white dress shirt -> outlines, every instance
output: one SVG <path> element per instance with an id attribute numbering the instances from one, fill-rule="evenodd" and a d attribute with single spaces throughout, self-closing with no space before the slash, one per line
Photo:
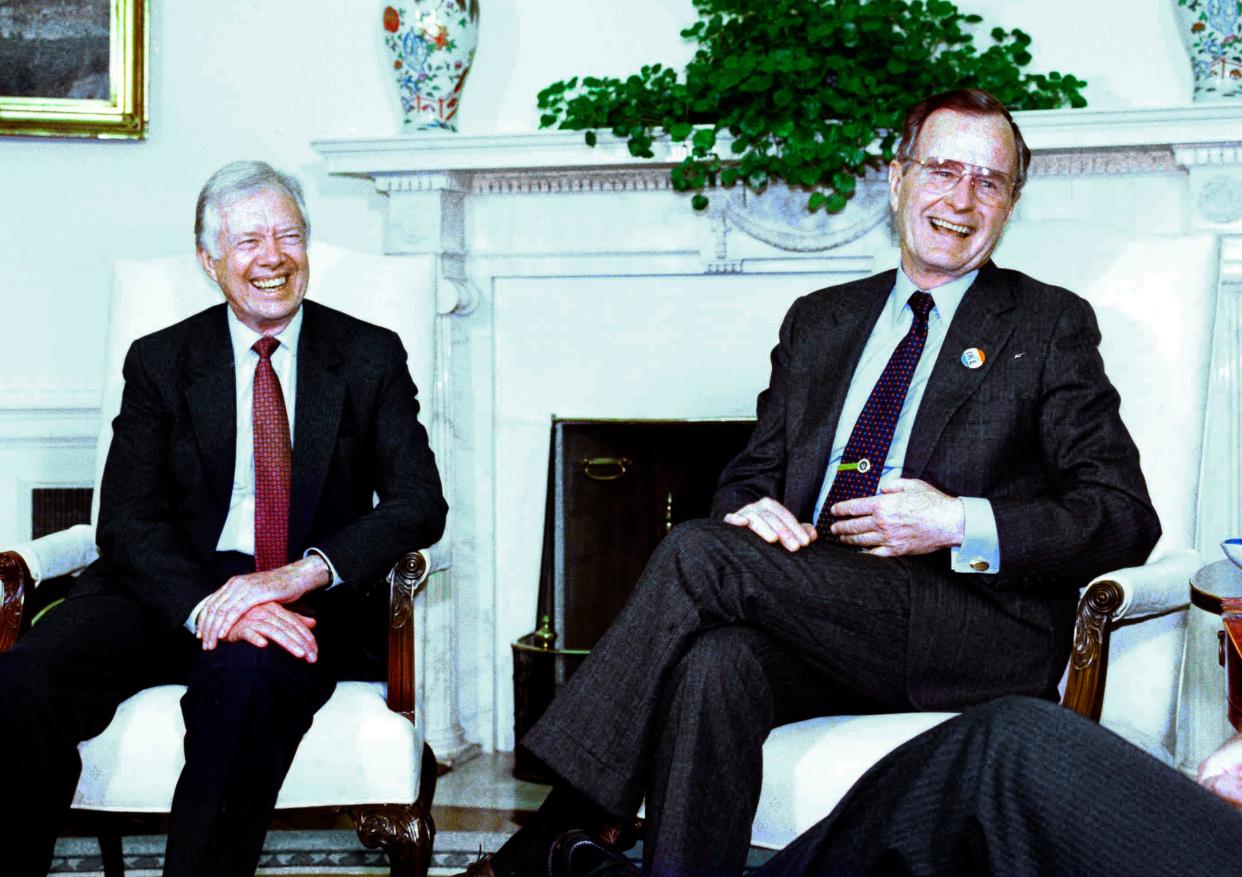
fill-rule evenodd
<path id="1" fill-rule="evenodd" d="M 254 556 L 255 483 L 253 421 L 253 384 L 259 356 L 252 346 L 263 336 L 241 322 L 230 307 L 226 308 L 234 364 L 236 412 L 235 466 L 228 513 L 217 544 L 217 552 L 233 551 Z M 288 422 L 291 448 L 295 446 L 296 374 L 298 344 L 304 311 L 300 307 L 289 324 L 273 336 L 281 342 L 271 355 L 271 362 L 282 391 Z M 339 584 L 341 580 L 330 560 L 318 548 L 308 548 L 303 555 L 318 554 L 328 566 L 332 579 L 329 588 Z M 185 626 L 195 633 L 198 613 L 208 598 L 204 598 L 191 612 Z"/>
<path id="2" fill-rule="evenodd" d="M 227 310 L 230 339 L 232 344 L 236 393 L 236 445 L 234 475 L 228 514 L 217 544 L 217 551 L 234 551 L 249 555 L 254 555 L 255 487 L 253 425 L 252 419 L 254 377 L 260 356 L 252 347 L 263 336 L 241 322 L 229 306 Z M 296 378 L 297 348 L 304 313 L 300 307 L 289 324 L 274 336 L 280 343 L 271 354 L 271 362 L 283 394 L 288 421 L 291 449 L 295 442 Z"/>
<path id="3" fill-rule="evenodd" d="M 854 426 L 894 350 L 909 331 L 914 319 L 908 300 L 918 288 L 900 268 L 894 286 L 873 329 L 857 365 L 838 421 L 826 474 L 811 519 L 818 520 Z M 926 291 L 933 296 L 934 305 L 929 315 L 927 338 L 898 419 L 879 483 L 881 489 L 901 476 L 912 428 L 929 379 L 956 311 L 978 272 L 974 271 L 950 282 Z M 962 545 L 951 547 L 951 568 L 956 572 L 996 574 L 1000 568 L 999 539 L 992 507 L 987 499 L 962 496 L 965 521 Z"/>

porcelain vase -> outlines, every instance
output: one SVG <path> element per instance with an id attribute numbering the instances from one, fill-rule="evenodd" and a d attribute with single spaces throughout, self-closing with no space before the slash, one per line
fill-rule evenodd
<path id="1" fill-rule="evenodd" d="M 1190 56 L 1194 85 L 1194 101 L 1207 102 L 1226 100 L 1242 100 L 1242 0 L 1172 0 L 1182 40 Z"/>
<path id="2" fill-rule="evenodd" d="M 384 5 L 382 20 L 384 42 L 388 49 L 404 117 L 403 130 L 407 132 L 430 130 L 456 131 L 462 87 L 473 63 L 478 40 L 479 0 L 405 0 Z"/>

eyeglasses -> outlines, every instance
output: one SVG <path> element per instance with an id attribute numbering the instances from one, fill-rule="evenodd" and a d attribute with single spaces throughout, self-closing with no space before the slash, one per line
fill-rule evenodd
<path id="1" fill-rule="evenodd" d="M 1010 175 L 1004 172 L 955 160 L 931 156 L 924 159 L 907 159 L 908 162 L 919 166 L 916 179 L 918 186 L 925 191 L 937 194 L 946 194 L 954 190 L 964 177 L 968 177 L 975 196 L 979 201 L 990 206 L 1003 207 L 1009 203 L 1014 190 L 1014 182 Z"/>

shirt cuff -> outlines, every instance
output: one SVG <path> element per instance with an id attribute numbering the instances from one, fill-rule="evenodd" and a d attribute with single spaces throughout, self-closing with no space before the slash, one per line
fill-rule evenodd
<path id="1" fill-rule="evenodd" d="M 194 607 L 186 621 L 185 626 L 191 634 L 197 635 L 197 619 L 205 604 L 211 595 L 207 596 Z"/>
<path id="2" fill-rule="evenodd" d="M 977 497 L 960 497 L 964 513 L 964 527 L 963 540 L 960 546 L 950 547 L 951 570 L 955 572 L 973 574 L 997 574 L 1000 570 L 1000 557 L 999 540 L 994 513 L 989 500 Z"/>
<path id="3" fill-rule="evenodd" d="M 326 554 L 317 548 L 311 547 L 304 552 L 303 558 L 309 557 L 312 553 L 318 556 L 324 561 L 328 568 L 331 576 L 331 581 L 326 587 L 330 589 L 342 583 L 343 579 L 339 576 L 334 566 Z"/>

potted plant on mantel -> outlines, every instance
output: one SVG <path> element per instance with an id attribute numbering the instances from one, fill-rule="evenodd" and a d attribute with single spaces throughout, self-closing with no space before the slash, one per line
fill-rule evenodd
<path id="1" fill-rule="evenodd" d="M 700 19 L 680 34 L 700 46 L 682 74 L 656 63 L 624 79 L 592 77 L 556 82 L 538 94 L 542 126 L 585 131 L 586 144 L 594 146 L 601 128 L 627 140 L 631 155 L 652 159 L 654 139 L 662 134 L 674 142 L 688 142 L 688 155 L 670 171 L 674 189 L 695 192 L 691 204 L 698 211 L 708 206 L 707 188 L 743 184 L 759 192 L 775 179 L 808 192 L 807 209 L 841 212 L 868 169 L 882 169 L 893 157 L 905 108 L 921 96 L 957 87 L 983 87 L 1014 110 L 1086 106 L 1081 90 L 1087 84 L 1071 74 L 1022 72 L 1031 61 L 1030 37 L 1020 30 L 991 29 L 992 45 L 982 52 L 975 47 L 973 32 L 983 19 L 944 0 L 692 0 Z"/>

